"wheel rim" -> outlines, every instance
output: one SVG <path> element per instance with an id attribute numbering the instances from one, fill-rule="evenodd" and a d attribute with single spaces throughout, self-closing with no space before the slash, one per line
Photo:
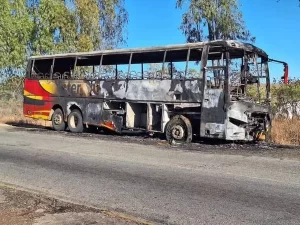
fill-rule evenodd
<path id="1" fill-rule="evenodd" d="M 62 115 L 60 114 L 56 114 L 54 117 L 54 124 L 56 125 L 60 125 L 62 122 Z"/>
<path id="2" fill-rule="evenodd" d="M 188 132 L 184 121 L 180 119 L 178 119 L 172 126 L 168 127 L 167 132 L 166 131 L 168 141 L 172 144 L 182 144 L 186 142 L 187 140 L 187 136 Z"/>
<path id="3" fill-rule="evenodd" d="M 172 129 L 171 131 L 172 137 L 173 138 L 176 140 L 182 140 L 184 137 L 185 133 L 184 128 L 180 125 L 175 125 Z"/>

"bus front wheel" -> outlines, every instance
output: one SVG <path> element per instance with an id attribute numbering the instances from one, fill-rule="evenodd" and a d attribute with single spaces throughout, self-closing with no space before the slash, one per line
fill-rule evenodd
<path id="1" fill-rule="evenodd" d="M 83 131 L 84 127 L 83 126 L 83 120 L 82 115 L 80 111 L 76 109 L 72 110 L 68 117 L 68 126 L 71 132 L 78 133 L 84 132 Z"/>
<path id="2" fill-rule="evenodd" d="M 177 144 L 190 143 L 192 140 L 192 127 L 189 119 L 184 116 L 180 115 L 176 115 L 178 116 L 174 116 L 168 123 L 165 130 L 166 136 L 167 141 L 171 144 Z"/>
<path id="3" fill-rule="evenodd" d="M 64 131 L 66 128 L 66 124 L 63 118 L 63 113 L 61 109 L 60 108 L 56 108 L 52 116 L 52 126 L 54 130 L 59 131 Z"/>

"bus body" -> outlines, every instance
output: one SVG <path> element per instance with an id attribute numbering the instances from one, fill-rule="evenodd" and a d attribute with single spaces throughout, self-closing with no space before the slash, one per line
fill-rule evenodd
<path id="1" fill-rule="evenodd" d="M 233 41 L 218 40 L 214 41 L 146 48 L 107 50 L 90 52 L 35 56 L 29 58 L 24 86 L 24 115 L 27 117 L 52 121 L 53 128 L 59 132 L 68 129 L 72 132 L 82 132 L 85 127 L 103 127 L 118 132 L 130 129 L 144 130 L 148 132 L 155 132 L 164 133 L 170 143 L 190 142 L 194 136 L 227 140 L 236 140 L 249 141 L 264 138 L 271 124 L 270 103 L 270 84 L 268 64 L 268 55 L 262 50 L 250 44 Z M 255 97 L 249 95 L 249 88 L 255 85 Z M 261 87 L 265 87 L 265 92 L 261 93 Z"/>

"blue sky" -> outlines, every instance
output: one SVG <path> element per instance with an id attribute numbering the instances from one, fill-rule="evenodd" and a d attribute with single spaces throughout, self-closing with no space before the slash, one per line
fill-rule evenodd
<path id="1" fill-rule="evenodd" d="M 240 0 L 241 7 L 247 27 L 256 38 L 256 45 L 266 51 L 271 58 L 286 61 L 289 65 L 290 77 L 300 77 L 300 9 L 298 0 L 281 0 L 278 4 L 276 0 Z M 172 44 L 177 44 L 186 42 L 184 36 L 179 28 L 181 21 L 182 11 L 174 8 L 176 0 L 126 0 L 126 7 L 129 13 L 128 35 L 128 39 L 126 47 L 142 47 Z M 270 64 L 271 78 L 279 78 L 283 73 L 283 69 L 282 65 L 274 64 Z"/>

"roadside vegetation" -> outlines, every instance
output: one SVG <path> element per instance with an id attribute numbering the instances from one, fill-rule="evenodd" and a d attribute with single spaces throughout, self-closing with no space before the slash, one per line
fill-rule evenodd
<path id="1" fill-rule="evenodd" d="M 299 130 L 300 124 L 300 79 L 294 79 L 290 80 L 288 85 L 280 84 L 282 83 L 271 85 L 272 106 L 272 112 L 274 117 L 273 122 L 273 126 L 271 134 L 272 141 L 279 144 L 290 145 L 300 145 L 300 134 Z"/>
<path id="2" fill-rule="evenodd" d="M 42 125 L 50 124 L 43 121 L 32 120 L 23 117 L 22 106 L 23 84 L 27 56 L 32 55 L 85 51 L 116 48 L 121 44 L 126 43 L 127 38 L 126 31 L 129 15 L 125 8 L 124 0 L 77 0 L 71 1 L 49 0 L 26 1 L 22 0 L 5 0 L 1 2 L 0 15 L 0 123 L 12 122 Z M 186 9 L 182 16 L 182 21 L 179 26 L 187 42 L 222 39 L 233 39 L 251 42 L 255 42 L 256 38 L 250 33 L 245 24 L 238 0 L 217 1 L 213 0 L 174 0 L 174 9 Z M 284 85 L 279 82 L 273 82 L 271 87 L 272 109 L 275 118 L 273 122 L 272 141 L 279 144 L 287 144 L 300 145 L 299 131 L 300 119 L 295 116 L 300 109 L 300 80 L 290 80 L 289 85 Z M 255 95 L 257 89 L 253 88 L 248 90 L 250 95 Z"/>

